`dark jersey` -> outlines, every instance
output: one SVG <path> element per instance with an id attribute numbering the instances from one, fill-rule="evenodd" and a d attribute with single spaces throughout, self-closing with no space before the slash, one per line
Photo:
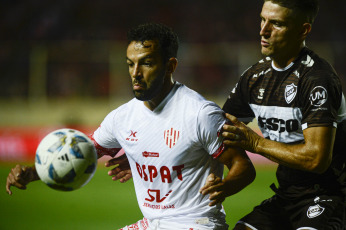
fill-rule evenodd
<path id="1" fill-rule="evenodd" d="M 238 83 L 231 93 L 223 107 L 224 111 L 238 117 L 240 121 L 249 122 L 256 118 L 260 129 L 264 137 L 272 140 L 289 144 L 304 142 L 303 130 L 309 127 L 328 126 L 333 126 L 338 129 L 334 146 L 333 159 L 330 167 L 325 173 L 320 174 L 294 169 L 279 165 L 277 172 L 277 177 L 280 187 L 286 187 L 292 185 L 308 185 L 319 183 L 338 184 L 338 180 L 344 180 L 346 152 L 346 136 L 345 132 L 346 112 L 345 98 L 342 92 L 340 80 L 331 65 L 307 48 L 303 48 L 296 60 L 284 69 L 278 69 L 272 66 L 272 60 L 268 57 L 258 62 L 243 73 Z"/>

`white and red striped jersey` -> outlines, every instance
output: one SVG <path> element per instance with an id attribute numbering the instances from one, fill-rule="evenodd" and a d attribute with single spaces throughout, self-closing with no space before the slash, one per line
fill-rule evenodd
<path id="1" fill-rule="evenodd" d="M 123 148 L 129 160 L 132 172 L 135 189 L 139 206 L 145 218 L 150 219 L 160 219 L 173 220 L 180 223 L 193 223 L 198 224 L 201 220 L 205 226 L 225 226 L 225 215 L 221 204 L 210 207 L 208 196 L 202 196 L 198 191 L 204 184 L 208 175 L 212 172 L 222 178 L 224 166 L 215 159 L 223 150 L 222 137 L 218 134 L 226 120 L 223 112 L 215 103 L 208 101 L 194 91 L 177 82 L 175 86 L 159 106 L 152 111 L 147 108 L 141 100 L 133 99 L 125 104 L 108 114 L 98 129 L 94 132 L 94 139 L 99 145 L 105 148 Z"/>

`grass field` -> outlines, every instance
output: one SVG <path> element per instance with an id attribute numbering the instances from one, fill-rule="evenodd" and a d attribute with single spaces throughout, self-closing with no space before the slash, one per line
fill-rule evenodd
<path id="1" fill-rule="evenodd" d="M 137 205 L 132 180 L 124 184 L 117 182 L 113 182 L 107 174 L 107 169 L 103 165 L 99 165 L 96 173 L 92 180 L 84 187 L 79 190 L 71 192 L 61 192 L 53 190 L 48 187 L 40 181 L 34 182 L 29 185 L 26 191 L 22 191 L 16 188 L 12 189 L 14 195 L 10 196 L 6 193 L 5 187 L 6 179 L 10 169 L 15 164 L 6 164 L 2 163 L 0 166 L 0 195 L 0 230 L 15 230 L 19 229 L 34 230 L 74 230 L 117 229 L 126 225 L 133 223 L 142 218 L 141 213 Z M 270 197 L 273 193 L 269 188 L 270 184 L 275 181 L 275 166 L 270 165 L 268 166 L 261 165 L 256 166 L 257 172 L 256 180 L 249 186 L 241 192 L 229 198 L 223 203 L 227 214 L 227 221 L 230 226 L 234 226 L 237 220 L 245 214 L 252 210 L 252 207 L 256 205 L 265 198 Z"/>

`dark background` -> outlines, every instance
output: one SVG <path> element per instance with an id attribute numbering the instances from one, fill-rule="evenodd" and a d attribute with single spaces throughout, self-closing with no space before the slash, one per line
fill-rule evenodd
<path id="1" fill-rule="evenodd" d="M 178 33 L 181 41 L 181 47 L 178 55 L 179 65 L 175 78 L 201 93 L 215 97 L 226 97 L 229 91 L 245 69 L 259 60 L 260 56 L 259 29 L 260 20 L 259 16 L 262 4 L 261 0 L 238 1 L 232 0 L 208 1 L 204 0 L 194 1 L 157 1 L 149 0 L 145 1 L 135 0 L 130 1 L 108 0 L 89 1 L 85 0 L 33 0 L 27 1 L 1 0 L 0 41 L 0 99 L 29 100 L 33 98 L 43 97 L 48 100 L 54 98 L 103 98 L 107 99 L 118 98 L 129 98 L 128 76 L 125 63 L 126 33 L 130 27 L 145 22 L 159 22 L 169 25 Z M 329 61 L 344 80 L 346 72 L 345 58 L 346 54 L 345 29 L 346 0 L 320 0 L 320 12 L 313 26 L 313 30 L 307 41 L 307 45 Z M 34 80 L 37 73 L 41 73 L 41 78 Z"/>

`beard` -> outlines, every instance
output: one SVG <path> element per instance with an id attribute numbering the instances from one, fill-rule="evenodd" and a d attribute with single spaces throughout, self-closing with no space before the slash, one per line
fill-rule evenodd
<path id="1" fill-rule="evenodd" d="M 273 50 L 268 48 L 262 47 L 261 49 L 261 53 L 262 55 L 271 57 L 273 54 Z"/>
<path id="2" fill-rule="evenodd" d="M 148 101 L 152 99 L 160 93 L 163 87 L 164 83 L 164 75 L 163 75 L 154 79 L 149 86 L 144 82 L 136 81 L 136 79 L 133 83 L 133 84 L 139 82 L 145 89 L 141 90 L 133 90 L 134 95 L 136 99 L 143 101 Z"/>

